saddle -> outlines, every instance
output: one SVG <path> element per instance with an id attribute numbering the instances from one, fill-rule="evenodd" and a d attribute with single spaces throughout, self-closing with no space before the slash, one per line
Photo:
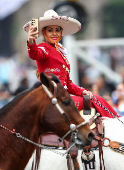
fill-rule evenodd
<path id="1" fill-rule="evenodd" d="M 96 108 L 91 108 L 90 103 L 90 99 L 88 95 L 85 95 L 83 98 L 83 111 L 80 112 L 81 116 L 86 120 L 89 120 L 89 125 L 90 127 L 93 131 L 95 135 L 95 136 L 102 137 L 103 137 L 104 133 L 102 119 L 101 121 L 100 113 L 99 116 L 95 119 L 93 118 L 97 113 L 95 109 Z M 84 151 L 85 149 L 86 148 L 96 148 L 98 145 L 98 141 L 95 139 L 93 139 L 90 146 L 84 147 Z"/>
<path id="2" fill-rule="evenodd" d="M 69 142 L 65 140 L 64 140 L 60 142 L 59 143 L 58 139 L 61 138 L 52 132 L 48 132 L 48 133 L 41 135 L 40 139 L 41 137 L 41 144 L 46 146 L 53 147 L 57 149 L 57 148 L 60 149 L 67 149 L 69 144 Z"/>
<path id="3" fill-rule="evenodd" d="M 98 138 L 103 138 L 104 133 L 102 121 L 99 113 L 97 113 L 95 109 L 90 107 L 90 99 L 88 95 L 85 95 L 83 98 L 83 109 L 84 110 L 80 111 L 81 116 L 87 121 L 89 121 L 89 125 L 91 129 L 92 129 L 94 133 L 98 140 Z M 81 158 L 82 162 L 83 170 L 95 170 L 95 155 L 92 150 L 95 149 L 97 149 L 99 146 L 100 154 L 100 160 L 102 156 L 102 149 L 100 145 L 101 145 L 97 139 L 96 141 L 96 138 L 94 138 L 89 146 L 85 146 L 82 150 L 82 153 Z M 78 152 L 76 151 L 79 149 L 72 148 L 69 153 L 68 155 L 67 162 L 68 170 L 80 170 L 80 168 L 77 159 Z M 100 166 L 100 170 L 102 169 L 101 164 Z M 95 117 L 96 115 L 96 119 Z"/>
<path id="4" fill-rule="evenodd" d="M 90 127 L 93 131 L 95 135 L 95 138 L 94 138 L 89 146 L 85 146 L 83 149 L 81 157 L 82 165 L 84 170 L 95 170 L 95 153 L 94 155 L 93 150 L 99 148 L 100 165 L 100 170 L 102 169 L 102 163 L 101 163 L 103 160 L 103 164 L 104 164 L 102 148 L 101 144 L 98 139 L 97 141 L 96 139 L 101 138 L 103 138 L 104 134 L 103 124 L 101 118 L 99 113 L 99 115 L 95 120 L 93 117 L 98 114 L 95 109 L 90 107 L 90 100 L 89 96 L 84 96 L 83 101 L 83 113 L 81 110 L 81 113 L 80 113 L 85 120 L 89 120 L 89 123 Z"/>
<path id="5" fill-rule="evenodd" d="M 90 99 L 88 95 L 84 95 L 83 98 L 83 110 L 80 111 L 81 116 L 86 120 L 90 120 L 89 123 L 90 127 L 93 131 L 95 135 L 99 137 L 103 137 L 103 125 L 100 117 L 97 117 L 95 120 L 94 117 L 97 113 L 95 109 L 90 107 Z M 41 144 L 47 146 L 52 147 L 56 149 L 68 149 L 70 145 L 70 144 L 68 141 L 64 140 L 60 142 L 58 142 L 59 136 L 58 136 L 51 132 L 49 132 L 49 133 L 41 135 L 40 140 L 41 140 Z M 82 163 L 84 163 L 85 168 L 83 169 L 88 170 L 90 170 L 90 168 L 88 169 L 86 164 L 91 163 L 88 161 L 94 161 L 94 155 L 91 156 L 91 152 L 92 148 L 97 148 L 99 144 L 98 145 L 98 140 L 94 139 L 93 138 L 91 145 L 84 147 L 83 150 L 81 158 L 82 159 Z M 78 148 L 75 147 L 77 146 L 73 146 L 67 155 L 67 162 L 68 170 L 72 170 L 72 169 L 78 170 L 80 169 L 79 166 L 77 159 L 78 152 Z M 91 160 L 86 160 L 89 159 Z M 92 167 L 91 169 L 93 169 Z M 73 168 L 72 167 L 73 165 Z"/>

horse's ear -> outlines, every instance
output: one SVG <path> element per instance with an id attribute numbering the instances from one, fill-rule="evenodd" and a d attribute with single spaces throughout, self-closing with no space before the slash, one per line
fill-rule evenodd
<path id="1" fill-rule="evenodd" d="M 50 87 L 51 83 L 50 79 L 43 71 L 40 75 L 40 79 L 42 84 L 43 84 L 47 87 Z"/>

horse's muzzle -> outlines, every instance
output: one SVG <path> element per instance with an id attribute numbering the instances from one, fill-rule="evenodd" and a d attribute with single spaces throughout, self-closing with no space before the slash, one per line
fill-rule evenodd
<path id="1" fill-rule="evenodd" d="M 82 139 L 79 134 L 77 137 L 77 139 L 75 139 L 76 146 L 79 148 L 81 148 L 87 146 L 91 144 L 92 140 L 94 137 L 95 136 L 93 132 L 90 132 L 87 137 L 87 139 Z"/>

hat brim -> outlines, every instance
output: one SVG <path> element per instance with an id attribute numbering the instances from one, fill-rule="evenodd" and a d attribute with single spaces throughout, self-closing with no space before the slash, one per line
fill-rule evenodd
<path id="1" fill-rule="evenodd" d="M 63 32 L 62 33 L 63 36 L 73 34 L 77 32 L 81 29 L 81 23 L 77 20 L 73 18 L 64 16 L 60 16 L 56 17 L 52 16 L 47 16 L 49 17 L 40 17 L 39 20 L 39 37 L 41 34 L 41 32 L 44 27 L 51 25 L 57 25 L 63 28 Z M 29 26 L 31 22 L 28 22 L 28 23 L 24 25 L 24 28 L 27 33 L 29 29 Z"/>

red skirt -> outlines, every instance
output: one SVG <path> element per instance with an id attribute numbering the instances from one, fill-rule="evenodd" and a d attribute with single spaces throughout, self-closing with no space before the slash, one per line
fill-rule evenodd
<path id="1" fill-rule="evenodd" d="M 91 107 L 95 108 L 97 112 L 99 112 L 102 117 L 105 117 L 114 118 L 114 116 L 120 117 L 120 115 L 118 115 L 118 113 L 104 100 L 101 96 L 95 95 L 93 96 L 96 98 L 90 99 Z M 83 97 L 77 96 L 71 96 L 75 103 L 79 111 L 83 109 Z M 109 111 L 112 113 L 107 112 Z M 103 105 L 104 107 L 104 108 L 102 107 Z M 107 110 L 104 109 L 107 108 Z"/>

